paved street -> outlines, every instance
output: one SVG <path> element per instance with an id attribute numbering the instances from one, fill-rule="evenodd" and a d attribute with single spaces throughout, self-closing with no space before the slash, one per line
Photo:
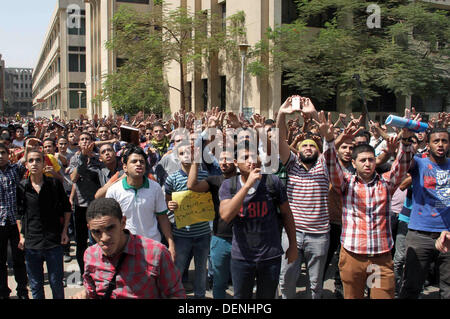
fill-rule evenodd
<path id="1" fill-rule="evenodd" d="M 72 243 L 71 250 L 72 262 L 64 264 L 65 270 L 65 276 L 68 281 L 68 285 L 65 289 L 65 293 L 66 299 L 74 295 L 83 289 L 81 286 L 76 285 L 77 276 L 74 273 L 79 269 L 75 257 L 75 248 L 74 243 Z M 297 297 L 300 299 L 308 299 L 310 295 L 306 290 L 305 286 L 307 279 L 305 272 L 304 265 L 303 266 L 302 272 L 297 285 Z M 334 295 L 334 280 L 330 278 L 330 272 L 328 272 L 324 286 L 324 299 L 336 299 Z M 424 291 L 422 295 L 422 299 L 439 299 L 438 288 L 434 286 L 428 286 Z M 16 293 L 15 289 L 16 285 L 14 278 L 12 269 L 9 269 L 8 274 L 8 285 L 12 291 L 11 295 L 11 299 L 16 299 Z M 47 274 L 45 274 L 45 286 L 44 286 L 46 298 L 51 298 L 51 289 L 47 278 Z M 190 267 L 189 279 L 192 280 L 194 276 L 194 265 L 192 261 Z M 227 298 L 232 298 L 233 294 L 232 286 L 231 285 L 227 291 Z M 212 298 L 212 291 L 207 289 L 206 296 L 208 298 Z M 188 291 L 187 296 L 192 299 L 193 296 L 193 292 Z M 44 269 L 46 273 L 46 268 L 44 265 Z M 31 291 L 30 293 L 30 299 L 31 297 Z"/>

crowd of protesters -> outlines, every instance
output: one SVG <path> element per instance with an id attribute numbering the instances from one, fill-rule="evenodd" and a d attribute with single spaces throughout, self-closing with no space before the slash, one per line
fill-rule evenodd
<path id="1" fill-rule="evenodd" d="M 450 299 L 450 179 L 449 136 L 450 114 L 442 113 L 428 121 L 428 130 L 416 133 L 406 128 L 387 127 L 383 124 L 359 117 L 341 114 L 334 123 L 329 115 L 317 110 L 309 98 L 294 96 L 300 100 L 300 110 L 293 108 L 290 96 L 271 120 L 255 113 L 250 119 L 217 108 L 198 114 L 180 111 L 165 119 L 154 114 L 146 115 L 140 112 L 130 118 L 119 116 L 84 118 L 66 121 L 60 119 L 0 117 L 0 299 L 9 299 L 7 260 L 12 264 L 19 299 L 29 299 L 29 288 L 34 299 L 45 299 L 43 266 L 45 261 L 53 298 L 64 299 L 64 265 L 72 259 L 70 241 L 76 242 L 76 259 L 80 272 L 79 285 L 85 288 L 73 298 L 184 298 L 190 289 L 196 298 L 205 298 L 206 290 L 212 289 L 213 298 L 224 299 L 229 285 L 233 285 L 233 298 L 250 299 L 255 291 L 256 299 L 297 298 L 297 283 L 303 263 L 306 267 L 308 295 L 314 299 L 323 298 L 323 286 L 327 271 L 334 278 L 335 298 L 358 299 L 366 297 L 384 299 L 419 297 L 427 283 L 438 284 L 441 298 Z M 173 194 L 186 191 L 210 193 L 214 219 L 176 227 L 178 204 Z M 404 118 L 421 121 L 421 115 L 406 108 Z M 188 268 L 194 260 L 194 278 L 189 278 Z"/>

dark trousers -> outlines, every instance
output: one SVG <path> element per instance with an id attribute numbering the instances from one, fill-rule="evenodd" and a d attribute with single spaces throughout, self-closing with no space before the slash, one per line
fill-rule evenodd
<path id="1" fill-rule="evenodd" d="M 233 279 L 234 299 L 252 299 L 253 291 L 253 287 L 256 279 L 257 288 L 256 295 L 256 299 L 274 299 L 278 285 L 281 267 L 281 256 L 267 261 L 253 262 L 243 260 L 231 259 L 231 275 Z"/>
<path id="2" fill-rule="evenodd" d="M 435 247 L 435 240 L 439 237 L 439 233 L 428 233 L 416 231 L 410 229 L 406 236 L 406 254 L 405 265 L 403 275 L 402 285 L 399 297 L 405 299 L 417 299 L 421 292 L 432 261 L 434 261 L 439 270 L 439 285 L 440 297 L 444 299 L 450 299 L 450 251 L 446 253 L 439 252 Z"/>
<path id="3" fill-rule="evenodd" d="M 325 266 L 323 278 L 323 281 L 325 281 L 325 276 L 327 271 L 331 264 L 332 259 L 337 251 L 337 261 L 336 265 L 332 269 L 335 282 L 335 288 L 338 289 L 342 294 L 343 290 L 338 266 L 339 260 L 339 254 L 341 243 L 340 245 L 340 240 L 342 229 L 342 225 L 330 223 L 330 243 Z"/>
<path id="4" fill-rule="evenodd" d="M 8 286 L 8 272 L 6 263 L 7 263 L 8 242 L 9 240 L 12 255 L 14 276 L 17 283 L 17 295 L 28 295 L 27 284 L 27 276 L 24 256 L 24 252 L 18 248 L 19 238 L 19 232 L 16 224 L 8 224 L 4 226 L 0 226 L 0 297 L 8 297 L 11 291 Z"/>
<path id="5" fill-rule="evenodd" d="M 53 299 L 64 299 L 64 290 L 63 281 L 64 277 L 63 254 L 63 246 L 59 246 L 51 249 L 25 249 L 25 256 L 27 268 L 33 299 L 45 299 L 44 286 L 44 272 L 43 265 L 45 260 L 47 267 L 48 278 L 52 291 Z"/>
<path id="6" fill-rule="evenodd" d="M 88 246 L 88 232 L 86 216 L 87 207 L 75 206 L 74 217 L 75 230 L 76 246 L 76 256 L 77 262 L 79 266 L 81 275 L 85 274 L 84 273 L 84 253 Z"/>

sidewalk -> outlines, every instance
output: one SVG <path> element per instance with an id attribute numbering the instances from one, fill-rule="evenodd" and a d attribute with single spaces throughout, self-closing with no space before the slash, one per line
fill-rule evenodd
<path id="1" fill-rule="evenodd" d="M 68 285 L 65 289 L 65 298 L 67 299 L 81 291 L 84 287 L 76 285 L 77 276 L 75 276 L 75 271 L 78 271 L 78 265 L 75 258 L 75 247 L 72 242 L 71 251 L 72 261 L 69 263 L 64 263 L 65 277 L 68 281 Z M 304 265 L 299 279 L 297 283 L 297 299 L 309 299 L 310 295 L 305 287 L 307 282 L 307 277 L 305 271 Z M 330 271 L 328 271 L 324 285 L 324 290 L 323 299 L 336 299 L 334 295 L 334 280 L 330 278 Z M 438 287 L 432 286 L 428 286 L 424 290 L 421 296 L 422 299 L 439 299 Z M 10 297 L 12 299 L 17 299 L 16 292 L 16 282 L 15 282 L 12 269 L 8 269 L 8 283 L 9 287 L 12 291 Z M 44 288 L 46 298 L 51 299 L 52 295 L 46 272 L 46 266 L 44 266 L 45 275 Z M 189 279 L 192 283 L 194 276 L 194 264 L 192 260 L 190 266 L 189 275 Z M 231 285 L 227 291 L 227 299 L 231 299 L 233 296 L 233 289 Z M 212 290 L 206 290 L 206 299 L 213 299 Z M 187 295 L 188 298 L 193 298 L 193 292 L 188 290 Z M 29 294 L 31 300 L 31 291 Z"/>

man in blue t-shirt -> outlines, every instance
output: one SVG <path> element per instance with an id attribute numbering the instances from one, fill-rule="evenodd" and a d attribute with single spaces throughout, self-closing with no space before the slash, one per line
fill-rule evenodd
<path id="1" fill-rule="evenodd" d="M 250 150 L 246 149 L 238 153 L 238 160 L 234 161 L 240 171 L 241 175 L 225 180 L 219 191 L 220 207 L 220 216 L 226 222 L 233 222 L 233 233 L 231 255 L 231 274 L 233 282 L 234 294 L 234 299 L 251 299 L 253 286 L 256 278 L 257 284 L 256 299 L 270 299 L 275 297 L 276 289 L 278 284 L 283 252 L 277 218 L 277 212 L 275 204 L 279 206 L 284 226 L 289 239 L 289 247 L 286 252 L 287 263 L 292 263 L 298 256 L 294 220 L 289 205 L 285 188 L 279 178 L 274 175 L 261 175 L 260 163 L 257 159 L 257 154 Z M 271 177 L 273 190 L 270 192 L 267 181 Z M 277 199 L 273 198 L 271 194 L 277 194 Z"/>
<path id="2" fill-rule="evenodd" d="M 433 260 L 439 268 L 439 285 L 441 298 L 450 299 L 450 252 L 439 252 L 435 246 L 435 240 L 440 237 L 441 232 L 450 230 L 450 161 L 447 157 L 449 146 L 449 132 L 443 128 L 435 128 L 428 133 L 428 139 L 429 157 L 425 158 L 415 157 L 413 166 L 410 170 L 413 182 L 413 202 L 406 240 L 406 258 L 403 279 L 403 283 L 400 293 L 400 298 L 418 298 L 422 289 L 429 266 Z"/>

